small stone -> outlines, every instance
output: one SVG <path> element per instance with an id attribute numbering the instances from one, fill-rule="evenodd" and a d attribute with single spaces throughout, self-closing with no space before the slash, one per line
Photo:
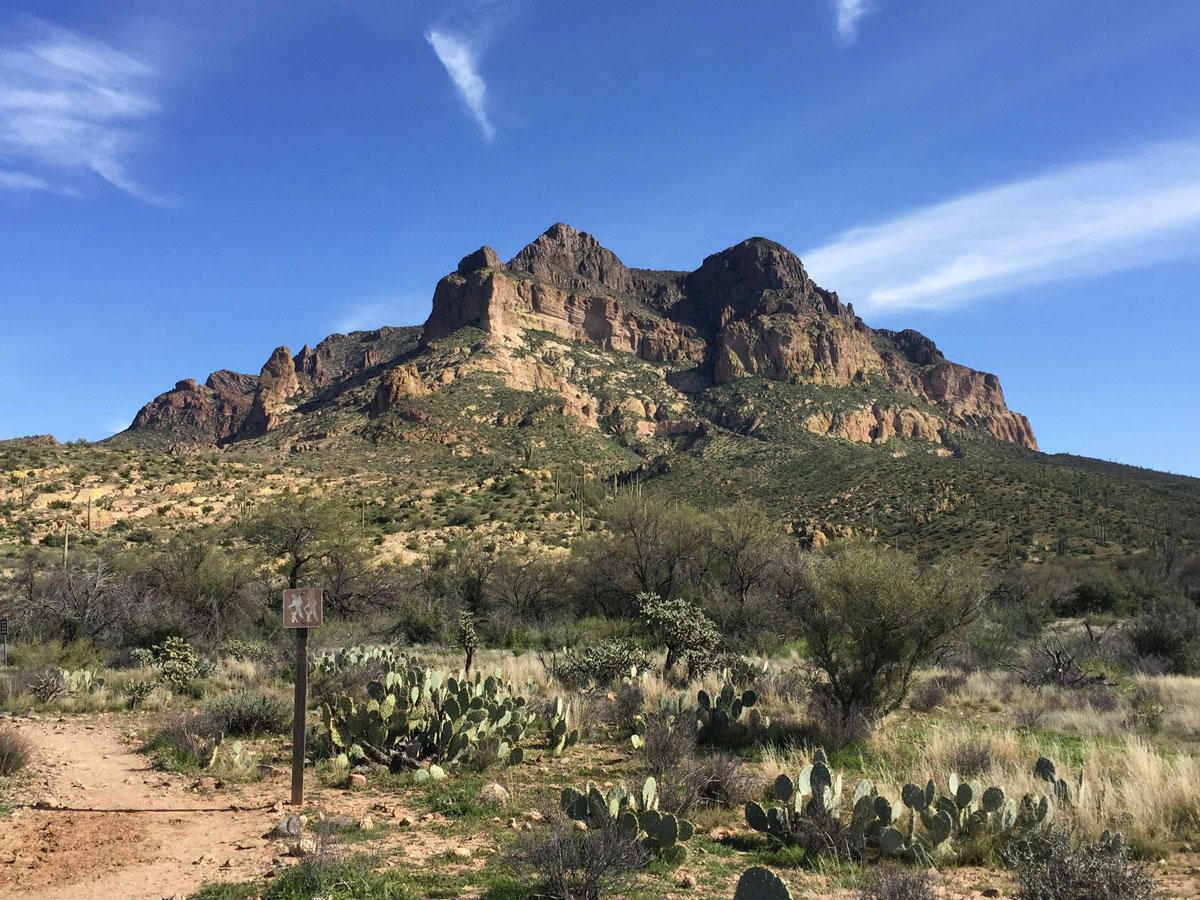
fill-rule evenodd
<path id="1" fill-rule="evenodd" d="M 527 832 L 531 831 L 533 826 L 530 822 L 527 821 L 522 823 L 521 828 L 522 832 Z"/>
<path id="2" fill-rule="evenodd" d="M 993 888 L 982 890 L 981 897 L 986 898 L 996 898 L 1001 896 L 1000 890 Z"/>
<path id="3" fill-rule="evenodd" d="M 526 814 L 527 818 L 533 821 L 542 821 L 544 817 L 542 813 L 535 809 L 530 809 Z"/>
<path id="4" fill-rule="evenodd" d="M 220 868 L 225 869 L 229 869 L 233 867 L 232 859 L 228 859 L 223 863 L 221 864 Z"/>
<path id="5" fill-rule="evenodd" d="M 581 821 L 577 820 L 573 822 L 575 830 L 582 832 L 587 831 L 588 827 L 586 823 Z"/>
<path id="6" fill-rule="evenodd" d="M 471 859 L 473 854 L 470 849 L 463 847 L 455 847 L 452 852 L 455 857 L 466 859 Z"/>
<path id="7" fill-rule="evenodd" d="M 205 853 L 199 858 L 197 860 L 193 861 L 193 865 L 197 865 L 207 863 L 215 862 L 214 857 L 210 854 Z"/>
<path id="8" fill-rule="evenodd" d="M 271 807 L 271 811 L 277 813 L 282 812 L 284 808 L 284 803 L 281 801 L 276 801 Z"/>
<path id="9" fill-rule="evenodd" d="M 697 886 L 697 879 L 691 873 L 683 873 L 676 882 L 677 887 L 684 889 L 691 889 Z"/>
<path id="10" fill-rule="evenodd" d="M 313 854 L 316 848 L 315 841 L 310 838 L 303 838 L 289 848 L 289 855 L 296 858 L 301 858 Z"/>
<path id="11" fill-rule="evenodd" d="M 356 772 L 349 774 L 347 782 L 348 787 L 353 788 L 365 787 L 367 782 L 366 776 Z"/>
<path id="12" fill-rule="evenodd" d="M 201 791 L 210 790 L 214 790 L 224 785 L 221 781 L 209 776 L 205 776 L 198 779 L 192 784 L 192 789 Z M 169 782 L 160 783 L 160 786 L 169 786 Z"/>
<path id="13" fill-rule="evenodd" d="M 303 822 L 300 816 L 293 816 L 286 817 L 278 823 L 270 830 L 263 837 L 269 840 L 278 839 L 295 839 L 300 837 L 303 827 Z"/>
<path id="14" fill-rule="evenodd" d="M 358 821 L 358 829 L 365 831 L 371 831 L 375 826 L 375 822 L 372 816 L 366 815 Z"/>
<path id="15" fill-rule="evenodd" d="M 510 797 L 508 790 L 498 783 L 492 782 L 482 787 L 477 796 L 477 801 L 488 805 L 504 805 L 509 801 Z"/>
<path id="16" fill-rule="evenodd" d="M 519 829 L 519 824 L 520 824 L 516 818 L 511 818 L 508 820 L 507 827 L 510 829 L 515 830 Z"/>
<path id="17" fill-rule="evenodd" d="M 34 805 L 37 809 L 56 809 L 60 808 L 60 802 L 52 795 L 47 794 L 38 799 Z"/>

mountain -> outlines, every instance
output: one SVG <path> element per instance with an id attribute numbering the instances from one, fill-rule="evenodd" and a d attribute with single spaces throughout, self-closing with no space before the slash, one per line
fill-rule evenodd
<path id="1" fill-rule="evenodd" d="M 1169 562 L 1200 544 L 1200 480 L 1073 456 L 1042 454 L 1026 417 L 1007 409 L 998 378 L 945 359 L 932 340 L 916 332 L 870 329 L 836 294 L 813 284 L 796 255 L 766 239 L 752 238 L 709 257 L 693 272 L 632 269 L 587 234 L 556 224 L 505 264 L 488 246 L 469 254 L 437 284 L 425 325 L 330 336 L 310 349 L 277 348 L 257 375 L 216 371 L 202 384 L 187 379 L 144 406 L 129 429 L 91 448 L 0 448 L 0 461 L 25 475 L 0 491 L 0 501 L 30 511 L 0 526 L 0 541 L 53 538 L 64 503 L 81 519 L 154 532 L 200 521 L 227 521 L 281 484 L 334 493 L 359 509 L 363 528 L 376 528 L 380 555 L 403 558 L 466 536 L 493 544 L 564 546 L 622 486 L 707 509 L 749 500 L 806 543 L 863 534 L 932 558 L 944 554 L 1002 564 L 1067 555 L 1086 559 L 1146 552 Z"/>
<path id="2" fill-rule="evenodd" d="M 1007 409 L 998 378 L 946 360 L 933 342 L 915 331 L 872 330 L 832 293 L 814 285 L 796 256 L 775 242 L 755 237 L 706 258 L 693 273 L 631 269 L 590 235 L 557 223 L 505 264 L 486 246 L 467 256 L 435 288 L 430 316 L 420 330 L 400 328 L 333 336 L 293 356 L 288 347 L 277 348 L 257 376 L 219 371 L 200 384 L 186 379 L 144 406 L 123 436 L 165 438 L 173 447 L 229 446 L 266 437 L 275 430 L 302 444 L 352 432 L 374 440 L 385 433 L 380 421 L 399 411 L 410 420 L 446 383 L 490 371 L 512 390 L 560 394 L 559 413 L 595 428 L 652 440 L 699 430 L 705 423 L 742 428 L 735 410 L 718 410 L 714 419 L 698 412 L 696 402 L 711 388 L 753 377 L 796 385 L 855 390 L 825 393 L 823 402 L 810 402 L 799 422 L 812 433 L 877 443 L 898 435 L 940 445 L 945 435 L 970 431 L 1030 449 L 1038 449 L 1028 419 Z M 626 376 L 599 386 L 595 376 L 569 359 L 584 346 L 634 359 L 610 359 Z M 462 360 L 439 351 L 465 329 L 477 329 L 484 338 Z M 310 428 L 330 406 L 346 411 L 335 429 Z"/>

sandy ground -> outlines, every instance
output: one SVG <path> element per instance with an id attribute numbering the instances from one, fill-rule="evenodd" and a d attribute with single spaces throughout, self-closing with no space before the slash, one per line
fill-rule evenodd
<path id="1" fill-rule="evenodd" d="M 154 771 L 145 757 L 128 749 L 114 725 L 103 721 L 17 722 L 38 744 L 33 766 L 46 775 L 32 794 L 35 799 L 49 794 L 61 809 L 20 808 L 12 820 L 0 823 L 0 897 L 35 897 L 44 900 L 108 900 L 112 898 L 150 900 L 187 894 L 209 880 L 242 880 L 262 875 L 280 848 L 260 837 L 285 814 L 262 807 L 286 796 L 285 785 L 255 785 L 257 797 L 242 797 L 227 791 L 198 792 L 190 789 L 191 781 Z M 229 805 L 254 805 L 259 809 L 231 812 Z"/>

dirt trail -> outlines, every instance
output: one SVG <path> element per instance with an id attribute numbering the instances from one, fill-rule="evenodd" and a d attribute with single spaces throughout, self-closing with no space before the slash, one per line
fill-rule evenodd
<path id="1" fill-rule="evenodd" d="M 263 875 L 276 849 L 260 836 L 282 816 L 267 809 L 213 812 L 203 810 L 232 805 L 261 805 L 283 797 L 280 787 L 256 784 L 254 797 L 223 790 L 201 794 L 188 790 L 189 781 L 153 770 L 145 757 L 128 749 L 111 722 L 74 720 L 65 722 L 23 722 L 22 729 L 38 744 L 33 767 L 48 774 L 48 791 L 63 809 L 19 809 L 14 819 L 0 822 L 0 897 L 36 897 L 40 900 L 152 900 L 186 894 L 207 881 L 244 880 Z M 88 808 L 121 811 L 85 812 Z"/>

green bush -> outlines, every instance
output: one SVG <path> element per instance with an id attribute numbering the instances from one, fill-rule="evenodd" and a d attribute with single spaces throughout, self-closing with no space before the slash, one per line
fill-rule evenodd
<path id="1" fill-rule="evenodd" d="M 1200 610 L 1195 603 L 1182 597 L 1171 597 L 1154 601 L 1133 619 L 1128 632 L 1130 647 L 1139 660 L 1157 662 L 1161 668 L 1178 675 L 1194 675 L 1200 672 Z"/>
<path id="2" fill-rule="evenodd" d="M 235 737 L 254 737 L 267 734 L 284 734 L 292 727 L 292 711 L 290 702 L 270 695 L 248 691 L 238 691 L 212 700 L 204 707 L 204 713 L 220 730 L 222 734 Z"/>
<path id="3" fill-rule="evenodd" d="M 916 668 L 937 662 L 980 615 L 985 595 L 981 579 L 974 571 L 947 564 L 937 567 L 920 566 L 907 553 L 868 545 L 844 545 L 826 556 L 808 555 L 788 560 L 779 582 L 780 593 L 795 618 L 815 665 L 828 679 L 822 687 L 847 715 L 857 714 L 873 720 L 895 710 L 906 700 Z"/>

